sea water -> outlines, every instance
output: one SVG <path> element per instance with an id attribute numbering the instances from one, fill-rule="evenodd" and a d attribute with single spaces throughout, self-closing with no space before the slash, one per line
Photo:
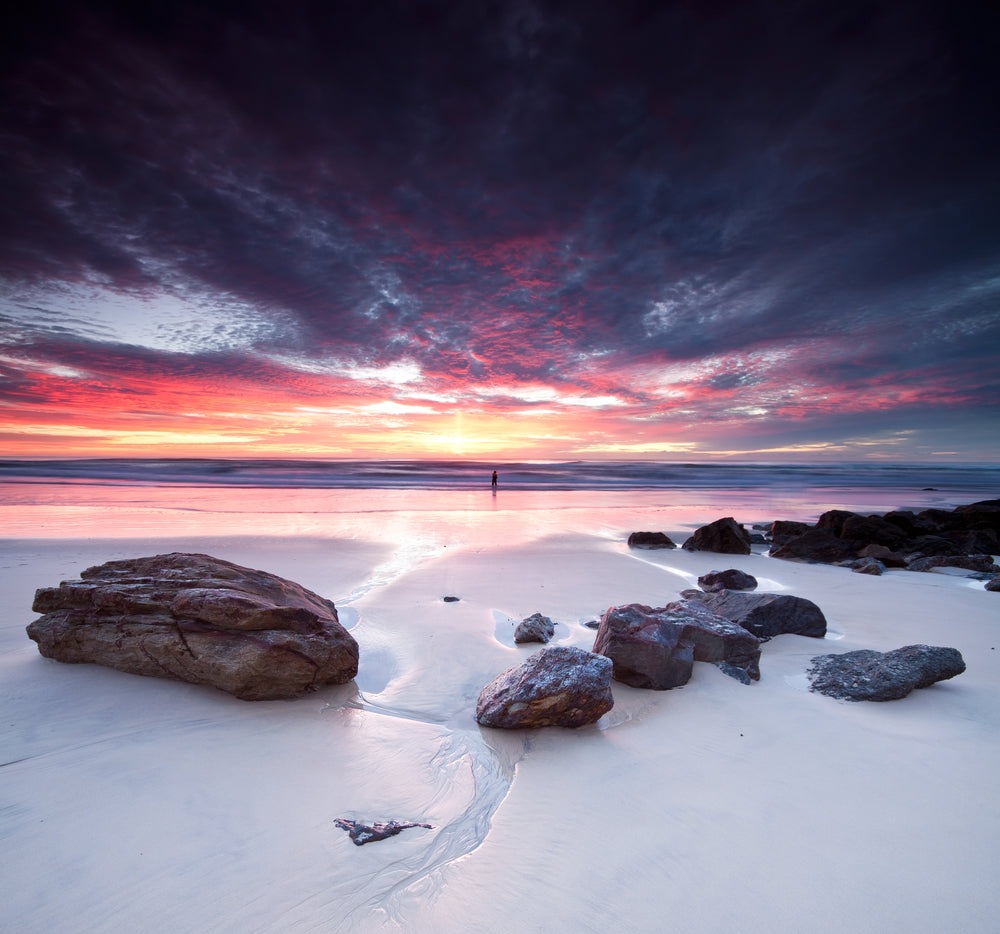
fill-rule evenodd
<path id="1" fill-rule="evenodd" d="M 441 547 L 451 539 L 484 536 L 513 542 L 563 531 L 616 535 L 629 528 L 682 532 L 727 515 L 749 524 L 785 519 L 812 521 L 827 509 L 846 509 L 867 514 L 899 509 L 945 508 L 1000 496 L 1000 467 L 867 464 L 814 465 L 706 464 L 643 462 L 500 463 L 457 461 L 264 460 L 260 459 L 119 459 L 0 460 L 0 537 L 45 538 L 236 535 L 333 536 L 403 541 L 417 533 Z M 490 488 L 492 470 L 499 473 L 498 489 Z"/>

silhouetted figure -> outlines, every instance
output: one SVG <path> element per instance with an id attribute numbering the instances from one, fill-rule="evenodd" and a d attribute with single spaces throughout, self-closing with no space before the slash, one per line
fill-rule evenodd
<path id="1" fill-rule="evenodd" d="M 497 470 L 494 470 L 492 474 L 491 485 L 494 490 L 497 488 L 498 480 Z"/>

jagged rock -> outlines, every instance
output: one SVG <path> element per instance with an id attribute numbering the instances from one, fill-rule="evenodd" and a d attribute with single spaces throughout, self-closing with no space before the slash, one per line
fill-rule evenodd
<path id="1" fill-rule="evenodd" d="M 900 528 L 909 539 L 925 534 L 930 534 L 938 530 L 937 524 L 921 518 L 911 511 L 898 510 L 887 513 L 883 516 L 884 520 L 893 524 Z"/>
<path id="2" fill-rule="evenodd" d="M 928 571 L 938 568 L 949 567 L 978 572 L 990 572 L 999 570 L 990 555 L 967 555 L 965 556 L 934 556 L 922 557 L 910 562 L 907 566 L 910 571 Z"/>
<path id="3" fill-rule="evenodd" d="M 32 609 L 44 615 L 26 627 L 29 637 L 36 641 L 43 656 L 71 663 L 90 662 L 133 673 L 213 686 L 248 701 L 293 697 L 321 685 L 349 682 L 358 672 L 358 645 L 339 623 L 335 604 L 290 581 L 206 555 L 175 553 L 109 562 L 83 571 L 80 579 L 37 591 Z"/>
<path id="4" fill-rule="evenodd" d="M 782 545 L 812 528 L 807 523 L 801 522 L 782 520 L 778 520 L 772 523 L 770 531 L 771 541 L 773 547 Z"/>
<path id="5" fill-rule="evenodd" d="M 519 644 L 533 642 L 548 643 L 554 634 L 554 625 L 551 619 L 538 612 L 521 621 L 516 628 L 514 636 L 514 642 Z"/>
<path id="6" fill-rule="evenodd" d="M 630 534 L 627 543 L 629 547 L 658 548 L 673 549 L 677 547 L 675 543 L 663 532 L 639 531 Z"/>
<path id="7" fill-rule="evenodd" d="M 871 544 L 865 547 L 858 552 L 859 558 L 874 558 L 880 561 L 885 567 L 902 568 L 906 566 L 906 559 L 900 554 L 892 551 L 888 548 L 882 545 Z"/>
<path id="8" fill-rule="evenodd" d="M 876 558 L 870 557 L 864 557 L 852 563 L 852 570 L 857 573 L 875 576 L 880 576 L 886 571 L 886 566 Z"/>
<path id="9" fill-rule="evenodd" d="M 992 529 L 973 529 L 971 530 L 953 530 L 942 533 L 941 537 L 955 545 L 959 554 L 968 555 L 989 555 L 1000 554 L 1000 539 Z"/>
<path id="10" fill-rule="evenodd" d="M 729 554 L 751 554 L 750 537 L 746 530 L 731 517 L 726 517 L 699 528 L 683 543 L 682 548 L 689 551 L 706 551 Z"/>
<path id="11" fill-rule="evenodd" d="M 796 634 L 819 638 L 825 637 L 827 626 L 826 620 L 818 605 L 807 599 L 787 594 L 747 593 L 727 590 L 703 595 L 702 601 L 709 609 L 755 635 L 762 642 L 780 634 Z"/>
<path id="12" fill-rule="evenodd" d="M 844 524 L 848 519 L 855 518 L 862 518 L 857 514 L 849 511 L 841 510 L 830 510 L 821 514 L 814 527 L 816 529 L 825 529 L 831 531 L 840 538 Z"/>
<path id="13" fill-rule="evenodd" d="M 738 569 L 728 569 L 723 571 L 712 571 L 698 578 L 698 584 L 705 592 L 714 592 L 726 589 L 730 590 L 747 591 L 756 589 L 757 581 L 755 577 Z"/>
<path id="14" fill-rule="evenodd" d="M 398 834 L 404 829 L 417 828 L 433 829 L 433 825 L 425 823 L 401 822 L 393 820 L 386 822 L 373 822 L 369 824 L 358 821 L 341 818 L 337 818 L 334 822 L 338 827 L 347 831 L 353 843 L 359 847 L 367 843 L 383 840 Z"/>
<path id="15" fill-rule="evenodd" d="M 808 674 L 812 691 L 838 698 L 854 701 L 882 701 L 900 699 L 915 689 L 927 687 L 941 680 L 949 679 L 963 673 L 966 667 L 960 652 L 955 648 L 912 645 L 884 653 L 868 650 L 819 656 L 812 659 Z"/>
<path id="16" fill-rule="evenodd" d="M 854 542 L 856 549 L 873 544 L 881 545 L 894 549 L 903 545 L 907 540 L 907 535 L 897 526 L 877 516 L 865 516 L 850 515 L 843 521 L 838 537 Z"/>
<path id="17" fill-rule="evenodd" d="M 543 650 L 530 657 L 521 665 L 503 672 L 482 690 L 477 702 L 476 719 L 483 726 L 510 729 L 533 728 L 549 726 L 578 727 L 595 722 L 613 707 L 613 698 L 610 687 L 613 665 L 608 658 L 573 647 L 555 647 Z"/>
<path id="18" fill-rule="evenodd" d="M 717 664 L 724 672 L 746 683 L 759 679 L 759 641 L 750 633 L 708 609 L 698 601 L 678 601 L 656 609 L 638 604 L 610 608 L 603 616 L 594 644 L 594 651 L 610 658 L 614 664 L 614 679 L 634 687 L 664 690 L 686 684 L 691 675 L 694 660 Z"/>
<path id="19" fill-rule="evenodd" d="M 842 560 L 849 560 L 856 557 L 856 549 L 852 543 L 839 538 L 828 528 L 809 530 L 782 545 L 776 549 L 772 547 L 770 552 L 771 556 L 787 560 L 799 560 L 824 563 L 831 563 Z"/>

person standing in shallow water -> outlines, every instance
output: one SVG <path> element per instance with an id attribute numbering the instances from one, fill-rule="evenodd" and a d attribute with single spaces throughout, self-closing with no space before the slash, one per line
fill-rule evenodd
<path id="1" fill-rule="evenodd" d="M 498 480 L 497 470 L 494 470 L 492 474 L 491 485 L 494 490 L 497 488 Z"/>

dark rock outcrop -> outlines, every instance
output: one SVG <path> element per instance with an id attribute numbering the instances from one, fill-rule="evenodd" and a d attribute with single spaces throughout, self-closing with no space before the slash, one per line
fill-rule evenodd
<path id="1" fill-rule="evenodd" d="M 985 555 L 970 555 L 966 556 L 934 556 L 920 557 L 908 564 L 908 569 L 914 571 L 928 571 L 938 568 L 954 568 L 977 572 L 994 572 L 998 569 L 991 556 Z"/>
<path id="2" fill-rule="evenodd" d="M 772 546 L 780 546 L 809 530 L 812 527 L 807 524 L 808 523 L 784 520 L 777 520 L 771 524 L 770 533 Z"/>
<path id="3" fill-rule="evenodd" d="M 868 545 L 882 545 L 894 550 L 906 543 L 907 535 L 899 527 L 877 516 L 864 516 L 850 515 L 842 523 L 839 535 L 842 539 L 852 541 L 858 550 Z"/>
<path id="4" fill-rule="evenodd" d="M 821 563 L 831 563 L 843 560 L 850 560 L 856 556 L 856 548 L 851 542 L 841 539 L 829 528 L 811 529 L 770 551 L 771 556 L 788 560 L 797 560 Z"/>
<path id="5" fill-rule="evenodd" d="M 550 726 L 577 727 L 595 722 L 613 707 L 613 698 L 610 687 L 613 665 L 608 658 L 573 647 L 555 647 L 545 649 L 530 657 L 521 665 L 503 672 L 482 690 L 476 707 L 476 720 L 483 726 L 508 729 L 535 728 Z"/>
<path id="6" fill-rule="evenodd" d="M 854 701 L 882 701 L 900 699 L 915 689 L 927 687 L 939 681 L 952 678 L 964 672 L 966 667 L 960 652 L 955 648 L 912 645 L 884 653 L 871 650 L 862 650 L 840 654 L 818 656 L 812 659 L 808 674 L 812 690 L 832 697 Z"/>
<path id="7" fill-rule="evenodd" d="M 548 643 L 554 634 L 554 625 L 551 619 L 539 613 L 535 613 L 521 621 L 515 629 L 514 640 L 518 644 L 534 642 L 541 643 Z"/>
<path id="8" fill-rule="evenodd" d="M 352 636 L 341 626 L 333 603 L 284 578 L 201 554 L 175 553 L 111 562 L 84 570 L 80 579 L 37 591 L 32 609 L 44 615 L 26 627 L 29 637 L 36 641 L 43 656 L 71 663 L 96 663 L 127 672 L 213 686 L 248 701 L 293 697 L 321 685 L 349 682 L 358 672 L 358 645 Z"/>
<path id="9" fill-rule="evenodd" d="M 844 523 L 853 518 L 861 518 L 858 514 L 843 510 L 830 510 L 821 514 L 814 527 L 817 529 L 826 529 L 831 531 L 840 538 Z"/>
<path id="10" fill-rule="evenodd" d="M 364 823 L 360 821 L 351 820 L 343 818 L 337 818 L 334 822 L 338 827 L 347 831 L 353 843 L 359 847 L 367 843 L 383 840 L 400 833 L 403 829 L 418 828 L 433 829 L 432 825 L 425 823 L 403 822 L 396 821 Z"/>
<path id="11" fill-rule="evenodd" d="M 707 551 L 728 554 L 751 554 L 750 534 L 731 517 L 726 517 L 699 528 L 683 543 L 682 548 L 688 551 Z"/>
<path id="12" fill-rule="evenodd" d="M 793 595 L 764 593 L 748 593 L 732 591 L 721 591 L 717 593 L 706 594 L 699 599 L 712 611 L 750 632 L 760 640 L 765 641 L 779 634 L 796 634 L 819 638 L 825 637 L 827 622 L 820 608 L 810 600 Z"/>
<path id="13" fill-rule="evenodd" d="M 710 610 L 698 601 L 678 601 L 656 609 L 637 604 L 610 608 L 602 617 L 593 650 L 613 660 L 615 680 L 635 687 L 665 690 L 683 685 L 690 679 L 694 660 L 717 664 L 726 673 L 745 683 L 759 679 L 759 641 L 750 633 Z"/>
<path id="14" fill-rule="evenodd" d="M 738 569 L 728 569 L 721 571 L 712 571 L 698 578 L 698 584 L 705 592 L 714 592 L 722 590 L 729 590 L 748 591 L 756 589 L 758 583 L 755 577 Z"/>
<path id="15" fill-rule="evenodd" d="M 630 533 L 627 543 L 629 547 L 658 548 L 673 549 L 677 547 L 675 543 L 663 532 L 643 531 Z"/>
<path id="16" fill-rule="evenodd" d="M 992 592 L 1000 592 L 1000 575 L 992 579 L 985 584 L 985 590 Z"/>

